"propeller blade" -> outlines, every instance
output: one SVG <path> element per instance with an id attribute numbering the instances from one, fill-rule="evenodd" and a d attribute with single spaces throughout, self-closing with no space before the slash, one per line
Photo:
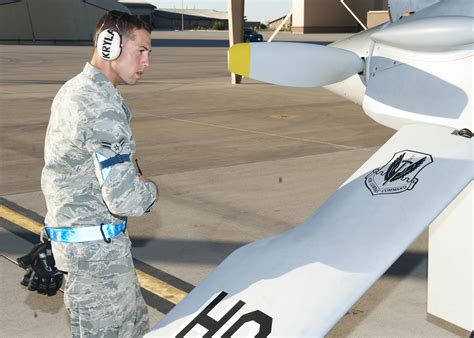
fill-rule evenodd
<path id="1" fill-rule="evenodd" d="M 264 82 L 291 87 L 317 87 L 339 82 L 362 71 L 364 67 L 364 62 L 358 55 L 350 51 L 333 47 L 301 43 L 274 42 L 270 43 L 247 43 L 235 44 L 229 49 L 228 56 L 229 71 L 233 73 Z"/>

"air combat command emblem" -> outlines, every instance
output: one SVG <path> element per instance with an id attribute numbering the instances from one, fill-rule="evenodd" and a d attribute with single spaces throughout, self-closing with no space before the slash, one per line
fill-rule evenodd
<path id="1" fill-rule="evenodd" d="M 370 172 L 365 178 L 365 184 L 372 194 L 372 195 L 401 193 L 408 190 L 412 190 L 418 181 L 417 174 L 428 165 L 434 161 L 431 155 L 419 152 L 408 150 L 404 150 L 394 154 L 391 160 L 385 165 Z"/>

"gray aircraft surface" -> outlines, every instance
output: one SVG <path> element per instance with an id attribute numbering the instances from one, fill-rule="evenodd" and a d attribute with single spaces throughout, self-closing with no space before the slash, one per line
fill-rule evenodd
<path id="1" fill-rule="evenodd" d="M 390 266 L 422 231 L 430 225 L 428 312 L 470 331 L 474 331 L 473 277 L 473 216 L 472 211 L 473 183 L 473 73 L 474 7 L 471 0 L 389 0 L 390 21 L 328 46 L 291 43 L 248 43 L 235 45 L 229 49 L 229 68 L 231 72 L 254 79 L 279 85 L 299 87 L 316 87 L 321 86 L 361 105 L 366 114 L 379 123 L 397 130 L 396 134 L 364 164 L 319 208 L 302 224 L 278 236 L 263 239 L 236 250 L 162 320 L 155 327 L 148 336 L 188 336 L 323 337 L 348 310 Z"/>

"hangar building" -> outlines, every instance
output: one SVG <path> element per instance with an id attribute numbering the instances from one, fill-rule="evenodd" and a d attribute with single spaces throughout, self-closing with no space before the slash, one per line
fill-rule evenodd
<path id="1" fill-rule="evenodd" d="M 119 0 L 119 2 L 128 8 L 132 15 L 139 17 L 142 20 L 150 24 L 151 27 L 153 27 L 153 20 L 154 12 L 157 7 L 147 2 L 140 1 L 124 0 Z"/>
<path id="2" fill-rule="evenodd" d="M 181 15 L 181 10 L 159 9 L 145 1 L 132 0 L 0 0 L 0 42 L 5 43 L 73 44 L 91 44 L 93 32 L 96 21 L 107 11 L 114 10 L 121 10 L 139 16 L 152 24 L 155 29 L 181 29 L 183 17 L 184 29 L 213 28 L 218 25 L 220 29 L 228 29 L 227 12 L 222 12 L 210 10 L 185 10 Z M 292 31 L 296 33 L 329 32 L 354 32 L 360 30 L 360 26 L 343 6 L 341 0 L 293 0 Z M 388 0 L 345 0 L 345 2 L 364 23 L 369 10 L 386 10 Z"/>
<path id="3" fill-rule="evenodd" d="M 114 0 L 0 0 L 0 40 L 4 43 L 40 43 L 49 44 L 53 43 L 66 44 L 90 44 L 92 38 L 95 25 L 100 17 L 109 10 L 117 10 L 131 13 L 125 6 Z"/>
<path id="4" fill-rule="evenodd" d="M 218 27 L 227 30 L 228 28 L 228 16 L 227 12 L 218 11 L 214 10 L 200 9 L 156 9 L 154 15 L 154 27 L 158 30 L 181 30 L 183 25 L 185 30 L 202 28 L 203 29 L 212 29 Z"/>
<path id="5" fill-rule="evenodd" d="M 360 30 L 358 23 L 350 13 L 345 9 L 343 4 L 338 0 L 293 0 L 292 31 L 296 33 L 340 33 L 356 32 Z M 388 7 L 388 0 L 345 0 L 344 2 L 362 22 L 366 22 L 368 12 L 374 10 L 386 10 Z"/>

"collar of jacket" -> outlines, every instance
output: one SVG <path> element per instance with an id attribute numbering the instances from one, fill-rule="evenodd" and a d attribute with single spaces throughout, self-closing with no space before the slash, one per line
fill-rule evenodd
<path id="1" fill-rule="evenodd" d="M 107 91 L 111 97 L 115 97 L 117 99 L 122 102 L 123 101 L 122 97 L 115 86 L 111 83 L 107 77 L 97 68 L 92 65 L 88 62 L 84 66 L 83 72 L 86 76 L 90 78 L 93 82 Z"/>

